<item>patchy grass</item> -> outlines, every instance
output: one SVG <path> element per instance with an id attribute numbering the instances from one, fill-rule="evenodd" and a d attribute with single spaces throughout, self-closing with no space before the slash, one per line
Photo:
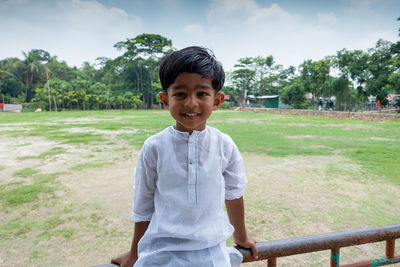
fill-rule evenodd
<path id="1" fill-rule="evenodd" d="M 241 112 L 220 112 L 214 114 L 209 124 L 229 134 L 234 140 L 242 152 L 264 153 L 271 156 L 280 157 L 291 155 L 329 155 L 338 154 L 343 155 L 361 164 L 365 173 L 372 173 L 384 180 L 400 185 L 400 168 L 396 167 L 400 165 L 400 121 L 376 122 L 353 120 L 341 120 L 320 116 L 297 116 L 263 113 Z"/>
<path id="2" fill-rule="evenodd" d="M 10 174 L 14 180 L 0 179 L 0 259 L 19 258 L 23 265 L 89 266 L 103 263 L 110 258 L 124 251 L 131 239 L 132 227 L 129 217 L 129 207 L 124 211 L 119 210 L 121 196 L 130 192 L 122 191 L 130 185 L 132 170 L 127 168 L 118 179 L 130 181 L 115 190 L 118 194 L 103 189 L 116 184 L 117 178 L 102 184 L 103 179 L 94 179 L 89 175 L 98 175 L 98 171 L 89 168 L 104 168 L 105 175 L 116 171 L 115 167 L 125 160 L 131 162 L 146 139 L 174 123 L 167 111 L 81 111 L 75 112 L 52 112 L 13 114 L 0 113 L 0 124 L 15 130 L 1 132 L 0 137 L 17 138 L 19 144 L 11 148 L 28 148 L 38 140 L 49 140 L 55 147 L 34 156 L 23 157 L 14 165 L 21 169 L 4 164 L 0 165 L 0 172 Z M 222 111 L 215 112 L 209 120 L 209 124 L 230 135 L 245 156 L 249 183 L 245 193 L 248 233 L 261 241 L 387 224 L 397 223 L 400 212 L 400 201 L 397 195 L 400 184 L 400 121 L 376 122 L 349 120 L 339 120 L 327 117 L 309 116 L 297 116 L 263 113 Z M 324 258 L 318 253 L 297 260 L 279 260 L 283 266 L 325 266 L 330 257 Z M 40 159 L 41 170 L 53 170 L 55 173 L 41 173 L 32 166 L 38 162 L 29 159 Z M 75 159 L 59 171 L 61 158 Z M 62 144 L 68 144 L 80 152 L 76 155 L 63 148 Z M 349 257 L 359 257 L 359 250 L 345 251 Z M 265 262 L 245 264 L 251 266 L 266 266 Z M 81 178 L 81 170 L 90 170 Z M 234 245 L 231 237 L 227 245 Z M 79 253 L 85 253 L 84 260 Z M 59 255 L 61 249 L 65 254 Z"/>
<path id="3" fill-rule="evenodd" d="M 71 170 L 76 171 L 80 171 L 89 168 L 99 168 L 104 166 L 113 164 L 113 162 L 97 162 L 93 163 L 90 163 L 78 164 L 70 168 Z"/>
<path id="4" fill-rule="evenodd" d="M 56 189 L 53 187 L 51 187 L 44 184 L 38 183 L 39 184 L 34 183 L 36 184 L 24 185 L 20 186 L 12 189 L 3 191 L 3 195 L 1 198 L 3 202 L 3 205 L 8 206 L 16 206 L 25 203 L 34 201 L 38 199 L 40 194 L 43 193 L 47 193 L 52 192 Z"/>
<path id="5" fill-rule="evenodd" d="M 24 178 L 31 177 L 36 174 L 38 173 L 38 171 L 34 169 L 30 168 L 25 168 L 14 172 L 13 176 L 18 177 Z"/>
<path id="6" fill-rule="evenodd" d="M 0 199 L 4 207 L 10 206 L 12 207 L 20 205 L 25 203 L 32 202 L 37 200 L 41 194 L 54 192 L 58 187 L 53 185 L 54 181 L 60 173 L 44 174 L 38 174 L 37 170 L 27 168 L 14 173 L 14 175 L 20 177 L 33 177 L 33 183 L 29 184 L 24 184 L 20 182 L 13 182 L 8 184 L 8 188 L 4 187 L 3 189 L 0 188 L 1 192 Z"/>
<path id="7" fill-rule="evenodd" d="M 66 153 L 66 149 L 61 147 L 55 147 L 47 151 L 42 153 L 36 158 L 41 159 L 45 159 L 52 158 L 60 154 Z"/>
<path id="8" fill-rule="evenodd" d="M 24 143 L 16 145 L 16 147 L 23 147 L 32 145 L 32 143 Z"/>
<path id="9" fill-rule="evenodd" d="M 39 159 L 42 160 L 50 159 L 48 158 L 52 159 L 57 156 L 57 155 L 66 153 L 67 152 L 65 148 L 59 147 L 55 147 L 47 151 L 46 151 L 42 153 L 37 156 L 28 156 L 18 157 L 18 160 Z"/>

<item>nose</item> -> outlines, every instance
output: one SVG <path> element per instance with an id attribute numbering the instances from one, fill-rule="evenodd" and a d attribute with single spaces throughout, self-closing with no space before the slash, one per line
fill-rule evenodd
<path id="1" fill-rule="evenodd" d="M 186 97 L 185 105 L 188 106 L 193 107 L 198 105 L 198 100 L 196 96 L 196 95 L 191 94 Z"/>

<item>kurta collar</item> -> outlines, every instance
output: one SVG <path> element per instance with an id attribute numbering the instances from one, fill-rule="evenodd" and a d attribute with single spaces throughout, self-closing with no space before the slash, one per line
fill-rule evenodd
<path id="1" fill-rule="evenodd" d="M 194 138 L 198 136 L 207 132 L 208 128 L 208 125 L 204 130 L 200 131 L 196 131 L 194 130 L 191 135 L 187 132 L 185 132 L 179 131 L 175 129 L 175 126 L 171 126 L 170 125 L 169 130 L 174 136 L 186 139 L 189 139 L 190 137 Z"/>

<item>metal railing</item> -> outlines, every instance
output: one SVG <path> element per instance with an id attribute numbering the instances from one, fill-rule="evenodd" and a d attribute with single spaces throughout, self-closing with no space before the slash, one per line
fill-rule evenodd
<path id="1" fill-rule="evenodd" d="M 394 224 L 380 227 L 376 227 L 354 230 L 315 235 L 311 236 L 257 243 L 258 253 L 258 260 L 267 260 L 268 267 L 272 267 L 277 265 L 277 258 L 282 257 L 313 252 L 327 250 L 331 250 L 330 267 L 353 267 L 378 266 L 392 264 L 400 262 L 400 255 L 395 255 L 395 239 L 400 238 L 400 224 Z M 386 241 L 386 248 L 385 257 L 379 257 L 375 259 L 366 261 L 349 264 L 339 265 L 340 259 L 340 248 L 383 241 Z M 243 262 L 247 262 L 254 261 L 249 250 L 237 247 L 244 257 Z"/>
<path id="2" fill-rule="evenodd" d="M 268 267 L 273 267 L 277 266 L 277 258 L 326 250 L 331 250 L 330 267 L 372 267 L 400 263 L 400 254 L 395 256 L 395 240 L 400 238 L 400 224 L 384 226 L 338 232 L 302 237 L 257 243 L 258 253 L 258 260 L 267 260 Z M 339 265 L 340 259 L 340 248 L 378 242 L 386 241 L 386 247 L 385 256 L 370 260 L 355 263 Z M 243 254 L 243 263 L 247 262 L 256 261 L 252 258 L 250 250 L 239 247 L 235 247 Z M 97 267 L 105 267 L 118 266 L 112 264 L 105 264 Z"/>

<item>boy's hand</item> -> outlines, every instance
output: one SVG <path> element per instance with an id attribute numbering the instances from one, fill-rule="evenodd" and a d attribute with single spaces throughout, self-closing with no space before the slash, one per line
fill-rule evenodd
<path id="1" fill-rule="evenodd" d="M 242 241 L 235 240 L 235 243 L 240 246 L 242 247 L 251 249 L 253 258 L 256 259 L 258 259 L 258 250 L 256 246 L 256 240 L 254 238 L 248 237 L 247 236 L 246 240 Z"/>
<path id="2" fill-rule="evenodd" d="M 111 261 L 112 264 L 114 264 L 118 265 L 122 267 L 132 267 L 137 260 L 137 256 L 135 256 L 130 252 L 132 251 L 125 252 L 127 253 L 122 254 L 116 258 L 113 258 Z"/>

